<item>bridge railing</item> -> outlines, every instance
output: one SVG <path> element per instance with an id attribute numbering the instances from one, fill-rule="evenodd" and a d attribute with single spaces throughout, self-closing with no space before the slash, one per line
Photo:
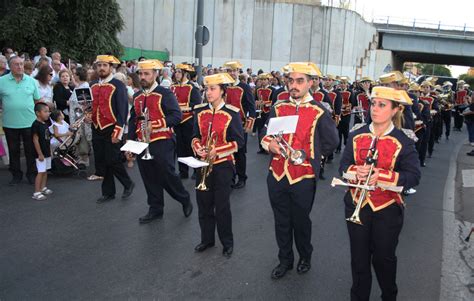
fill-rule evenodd
<path id="1" fill-rule="evenodd" d="M 474 27 L 470 26 L 467 26 L 467 24 L 461 25 L 453 25 L 445 24 L 440 21 L 436 22 L 428 20 L 418 19 L 409 19 L 399 18 L 387 16 L 381 17 L 373 17 L 372 23 L 382 26 L 388 29 L 393 28 L 394 30 L 398 26 L 411 27 L 413 31 L 422 31 L 423 29 L 427 29 L 431 31 L 435 30 L 439 32 L 444 31 L 457 31 L 463 34 L 470 33 L 470 34 L 474 33 Z"/>

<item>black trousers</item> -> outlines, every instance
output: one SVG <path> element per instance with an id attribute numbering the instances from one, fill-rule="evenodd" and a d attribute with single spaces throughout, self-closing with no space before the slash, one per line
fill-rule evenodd
<path id="1" fill-rule="evenodd" d="M 418 140 L 415 144 L 417 152 L 418 152 L 419 158 L 421 164 L 425 161 L 426 153 L 429 137 L 429 135 L 427 135 L 427 127 L 420 129 L 417 131 L 415 133 Z"/>
<path id="2" fill-rule="evenodd" d="M 349 133 L 350 127 L 351 115 L 345 115 L 347 116 L 342 116 L 338 125 L 339 139 L 339 144 L 337 148 L 340 151 L 342 147 L 343 142 L 345 147 Z"/>
<path id="3" fill-rule="evenodd" d="M 432 121 L 432 126 L 431 131 L 434 136 L 435 140 L 435 141 L 439 141 L 439 140 L 442 135 L 443 121 L 442 116 L 440 112 L 439 112 L 433 116 Z"/>
<path id="4" fill-rule="evenodd" d="M 262 148 L 260 141 L 261 142 L 264 136 L 264 131 L 263 129 L 269 116 L 269 113 L 262 113 L 261 116 L 261 118 L 257 118 L 255 121 L 255 123 L 258 139 L 259 149 L 262 150 L 263 150 L 263 146 Z"/>
<path id="5" fill-rule="evenodd" d="M 248 134 L 244 132 L 244 138 L 245 142 L 243 146 L 236 152 L 234 156 L 235 160 L 236 175 L 237 175 L 239 180 L 244 181 L 248 180 L 247 179 L 246 170 L 246 160 L 247 144 Z"/>
<path id="6" fill-rule="evenodd" d="M 178 125 L 174 127 L 176 135 L 177 145 L 177 150 L 176 152 L 178 157 L 187 157 L 193 155 L 193 151 L 191 145 L 193 130 L 193 117 L 185 122 Z M 179 171 L 181 175 L 182 174 L 188 175 L 188 171 L 189 169 L 187 165 L 180 162 L 178 162 Z"/>
<path id="7" fill-rule="evenodd" d="M 449 137 L 451 128 L 451 122 L 452 112 L 449 110 L 442 110 L 441 112 L 442 122 L 444 123 L 445 129 L 445 136 L 448 137 Z"/>
<path id="8" fill-rule="evenodd" d="M 232 179 L 234 172 L 234 167 L 232 161 L 227 161 L 213 166 L 212 171 L 206 179 L 205 183 L 209 189 L 208 191 L 201 191 L 196 189 L 196 196 L 198 207 L 199 224 L 201 231 L 201 242 L 206 244 L 215 242 L 215 232 L 217 227 L 218 236 L 224 248 L 233 247 L 232 218 L 230 204 L 230 198 Z M 200 183 L 201 179 L 201 170 L 197 170 L 196 185 Z"/>
<path id="9" fill-rule="evenodd" d="M 461 130 L 463 126 L 464 118 L 462 114 L 461 115 L 462 110 L 458 108 L 456 108 L 454 114 L 454 128 Z"/>
<path id="10" fill-rule="evenodd" d="M 286 265 L 292 265 L 294 261 L 293 246 L 293 238 L 300 257 L 311 261 L 313 247 L 311 243 L 312 223 L 310 218 L 310 214 L 313 205 L 316 188 L 316 183 L 315 179 L 304 179 L 297 183 L 290 185 L 286 177 L 285 177 L 278 182 L 270 172 L 267 177 L 267 183 L 269 196 L 274 215 L 275 223 L 275 231 L 277 243 L 279 250 L 278 256 L 281 264 Z"/>
<path id="11" fill-rule="evenodd" d="M 436 140 L 435 135 L 435 130 L 438 128 L 434 126 L 438 124 L 433 123 L 429 123 L 427 126 L 427 130 L 426 135 L 428 135 L 428 152 L 431 156 L 432 152 L 433 154 L 435 141 Z"/>
<path id="12" fill-rule="evenodd" d="M 121 143 L 112 143 L 111 137 L 114 127 L 111 126 L 102 130 L 96 128 L 92 125 L 92 141 L 95 159 L 104 171 L 102 185 L 102 195 L 109 196 L 115 196 L 116 190 L 114 176 L 118 179 L 125 189 L 129 188 L 132 182 L 122 162 L 121 151 L 120 152 Z"/>
<path id="13" fill-rule="evenodd" d="M 26 173 L 26 177 L 33 177 L 36 173 L 36 168 L 34 154 L 34 147 L 32 137 L 31 128 L 21 128 L 19 129 L 7 128 L 3 128 L 6 138 L 8 147 L 10 164 L 9 165 L 9 169 L 14 179 L 21 179 L 23 175 L 21 168 L 20 157 L 21 145 L 22 141 L 25 155 L 27 168 Z"/>
<path id="14" fill-rule="evenodd" d="M 164 206 L 164 190 L 174 199 L 186 206 L 190 201 L 190 196 L 188 192 L 184 187 L 182 182 L 175 169 L 175 141 L 172 139 L 165 139 L 163 140 L 158 140 L 149 144 L 149 150 L 154 159 L 149 160 L 143 160 L 142 157 L 145 152 L 139 155 L 137 160 L 140 172 L 147 194 L 147 201 L 150 213 L 162 214 Z"/>
<path id="15" fill-rule="evenodd" d="M 353 301 L 365 300 L 369 300 L 372 282 L 372 277 L 371 266 L 373 266 L 382 294 L 381 298 L 386 301 L 391 300 L 395 300 L 398 292 L 396 281 L 397 259 L 396 254 L 396 249 L 398 242 L 398 238 L 402 228 L 404 216 L 402 207 L 396 204 L 393 204 L 375 213 L 368 204 L 360 212 L 360 217 L 363 225 L 358 225 L 351 222 L 347 222 L 347 226 L 350 239 L 351 263 L 352 277 L 353 281 L 350 294 Z M 345 199 L 345 215 L 347 218 L 351 216 L 355 208 L 350 195 L 346 194 Z"/>

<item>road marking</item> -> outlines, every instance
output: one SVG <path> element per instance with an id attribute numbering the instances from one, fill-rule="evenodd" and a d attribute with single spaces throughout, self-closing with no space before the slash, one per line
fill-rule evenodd
<path id="1" fill-rule="evenodd" d="M 463 187 L 474 187 L 474 169 L 467 169 L 462 171 Z"/>

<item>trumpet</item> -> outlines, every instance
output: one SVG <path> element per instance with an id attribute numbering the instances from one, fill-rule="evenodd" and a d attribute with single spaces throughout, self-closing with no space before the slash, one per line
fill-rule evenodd
<path id="1" fill-rule="evenodd" d="M 302 149 L 295 150 L 283 137 L 283 133 L 281 132 L 276 135 L 272 135 L 277 141 L 278 144 L 280 148 L 281 154 L 285 159 L 289 159 L 290 161 L 293 165 L 300 165 L 304 162 L 306 158 L 306 154 L 304 150 Z"/>
<path id="2" fill-rule="evenodd" d="M 210 152 L 215 146 L 217 142 L 217 134 L 216 132 L 212 132 L 212 123 L 213 122 L 209 123 L 208 135 L 205 149 L 207 153 L 205 160 L 205 162 L 209 164 L 208 165 L 201 168 L 201 178 L 200 183 L 194 188 L 201 191 L 208 191 L 209 189 L 206 184 L 206 180 L 209 175 L 212 171 L 213 167 L 213 163 L 214 159 L 210 157 Z"/>
<path id="3" fill-rule="evenodd" d="M 377 161 L 378 155 L 378 150 L 376 149 L 377 137 L 373 137 L 367 156 L 365 160 L 364 166 L 370 165 L 369 173 L 368 174 L 364 184 L 360 179 L 356 184 L 347 183 L 339 179 L 334 178 L 331 184 L 333 187 L 339 185 L 351 187 L 356 188 L 354 195 L 355 197 L 360 192 L 357 204 L 352 216 L 346 219 L 347 221 L 352 222 L 359 225 L 363 225 L 360 219 L 360 212 L 367 193 L 367 191 L 374 190 L 376 187 L 368 185 Z"/>
<path id="4" fill-rule="evenodd" d="M 140 116 L 141 121 L 140 125 L 141 129 L 142 137 L 143 142 L 147 143 L 148 145 L 146 149 L 145 150 L 145 154 L 140 158 L 143 160 L 152 160 L 153 158 L 149 150 L 150 136 L 150 132 L 148 124 L 149 124 L 149 112 L 147 107 L 143 111 L 142 108 L 142 102 L 140 102 L 140 110 L 142 113 L 141 118 Z"/>
<path id="5" fill-rule="evenodd" d="M 258 113 L 256 118 L 258 119 L 262 118 L 262 114 L 264 105 L 263 100 L 260 100 L 260 101 L 256 108 L 256 111 L 259 111 L 256 113 Z"/>

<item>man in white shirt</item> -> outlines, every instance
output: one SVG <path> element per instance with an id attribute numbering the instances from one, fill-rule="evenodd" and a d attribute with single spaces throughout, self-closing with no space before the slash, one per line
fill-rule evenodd
<path id="1" fill-rule="evenodd" d="M 39 55 L 38 55 L 34 57 L 34 60 L 35 66 L 41 58 L 47 58 L 49 62 L 50 66 L 52 61 L 51 57 L 48 57 L 47 55 L 47 51 L 46 47 L 41 47 L 39 50 Z"/>

